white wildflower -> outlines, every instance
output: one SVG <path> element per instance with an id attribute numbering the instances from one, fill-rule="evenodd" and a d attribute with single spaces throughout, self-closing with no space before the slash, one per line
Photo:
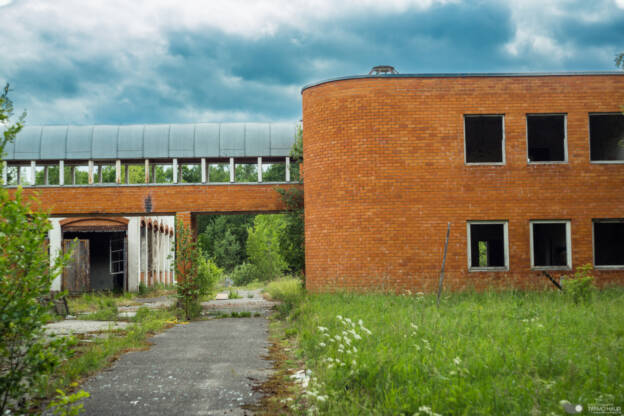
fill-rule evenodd
<path id="1" fill-rule="evenodd" d="M 350 318 L 345 318 L 345 321 L 349 323 L 350 324 L 352 324 L 352 322 Z"/>
<path id="2" fill-rule="evenodd" d="M 456 365 L 460 365 L 462 361 L 461 360 L 458 356 L 454 358 L 453 361 Z"/>
<path id="3" fill-rule="evenodd" d="M 361 318 L 360 320 L 359 318 L 358 323 L 360 326 L 363 326 L 363 322 Z"/>
<path id="4" fill-rule="evenodd" d="M 414 330 L 418 330 L 418 326 L 412 323 L 410 324 L 411 326 Z"/>
<path id="5" fill-rule="evenodd" d="M 337 319 L 342 321 L 343 319 L 344 318 L 340 315 L 337 315 Z"/>
<path id="6" fill-rule="evenodd" d="M 356 366 L 357 362 L 356 364 L 356 360 L 352 360 L 352 365 L 355 366 Z"/>
<path id="7" fill-rule="evenodd" d="M 327 368 L 330 369 L 334 367 L 334 365 L 335 364 L 331 363 L 327 365 Z"/>
<path id="8" fill-rule="evenodd" d="M 328 328 L 321 326 L 319 326 L 318 329 L 319 331 L 324 332 L 328 331 Z"/>
<path id="9" fill-rule="evenodd" d="M 324 342 L 320 342 L 319 345 L 319 346 L 324 348 L 325 346 L 326 348 L 326 344 Z"/>
<path id="10" fill-rule="evenodd" d="M 357 346 L 353 346 L 353 352 L 356 353 L 358 352 L 357 348 L 355 347 Z"/>
<path id="11" fill-rule="evenodd" d="M 373 334 L 372 333 L 371 331 L 366 328 L 362 326 L 361 329 L 369 335 Z"/>
<path id="12" fill-rule="evenodd" d="M 339 335 L 335 335 L 334 337 L 336 341 L 340 341 L 342 339 Z"/>

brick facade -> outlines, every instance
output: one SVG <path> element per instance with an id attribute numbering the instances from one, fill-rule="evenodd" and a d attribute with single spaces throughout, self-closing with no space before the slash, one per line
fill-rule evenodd
<path id="1" fill-rule="evenodd" d="M 447 222 L 451 222 L 445 285 L 455 289 L 465 287 L 551 285 L 540 272 L 530 269 L 530 220 L 571 220 L 572 268 L 592 262 L 592 218 L 624 218 L 624 163 L 606 164 L 589 163 L 588 114 L 595 112 L 618 112 L 624 103 L 624 75 L 562 75 L 555 76 L 446 77 L 385 77 L 339 80 L 323 83 L 303 89 L 303 106 L 305 173 L 306 275 L 308 289 L 316 291 L 340 288 L 363 290 L 431 290 L 436 286 L 441 265 Z M 508 220 L 509 272 L 468 272 L 467 247 L 467 224 L 469 220 Z M 503 114 L 504 118 L 506 162 L 502 165 L 467 165 L 464 161 L 464 116 L 468 114 Z M 534 113 L 563 113 L 567 115 L 567 140 L 568 162 L 557 164 L 527 164 L 526 115 Z M 595 271 L 600 283 L 624 282 L 624 270 Z M 567 272 L 550 272 L 556 276 Z"/>

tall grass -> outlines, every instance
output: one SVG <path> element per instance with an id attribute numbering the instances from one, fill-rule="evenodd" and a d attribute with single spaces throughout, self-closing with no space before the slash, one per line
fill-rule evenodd
<path id="1" fill-rule="evenodd" d="M 593 302 L 577 304 L 555 292 L 458 293 L 446 296 L 437 309 L 433 295 L 408 296 L 337 294 L 311 295 L 297 308 L 297 318 L 291 323 L 297 334 L 302 356 L 312 372 L 308 395 L 320 413 L 346 415 L 374 414 L 513 415 L 566 414 L 560 404 L 561 399 L 584 405 L 605 402 L 622 406 L 624 399 L 624 290 L 610 289 L 597 293 Z"/>
<path id="2" fill-rule="evenodd" d="M 281 302 L 277 305 L 277 309 L 281 317 L 287 316 L 304 298 L 304 291 L 301 280 L 291 277 L 284 277 L 271 282 L 266 286 L 265 291 L 272 299 Z"/>

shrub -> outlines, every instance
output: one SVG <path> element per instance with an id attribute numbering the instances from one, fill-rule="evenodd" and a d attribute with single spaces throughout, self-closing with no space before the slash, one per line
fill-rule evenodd
<path id="1" fill-rule="evenodd" d="M 64 339 L 54 340 L 45 339 L 43 327 L 49 317 L 48 312 L 55 297 L 49 295 L 52 282 L 61 272 L 68 256 L 62 256 L 51 266 L 44 241 L 51 226 L 45 213 L 37 212 L 30 201 L 24 201 L 19 188 L 12 199 L 6 189 L 0 187 L 0 409 L 0 414 L 22 413 L 28 409 L 29 400 L 41 393 L 40 386 L 55 369 L 67 351 L 67 343 Z M 11 127 L 8 120 L 12 113 L 12 104 L 7 95 L 9 90 L 7 85 L 0 97 L 0 125 L 5 125 L 5 131 L 0 136 L 0 157 L 6 144 L 12 140 L 21 128 L 21 121 Z"/>
<path id="2" fill-rule="evenodd" d="M 279 238 L 280 231 L 285 225 L 283 218 L 278 215 L 257 215 L 254 220 L 254 227 L 248 230 L 248 237 L 246 245 L 247 254 L 250 262 L 255 265 L 258 271 L 258 279 L 265 281 L 272 280 L 280 276 L 287 266 L 280 253 Z"/>
<path id="3" fill-rule="evenodd" d="M 258 278 L 259 273 L 257 267 L 250 263 L 244 263 L 235 267 L 230 276 L 235 286 L 244 286 L 250 283 L 254 280 Z"/>
<path id="4" fill-rule="evenodd" d="M 277 307 L 279 314 L 283 317 L 289 315 L 294 308 L 304 299 L 304 290 L 302 286 L 302 282 L 299 279 L 288 277 L 276 280 L 268 284 L 265 290 L 271 298 L 280 302 Z"/>
<path id="5" fill-rule="evenodd" d="M 192 319 L 198 316 L 201 311 L 200 298 L 205 295 L 211 292 L 216 282 L 222 275 L 222 270 L 217 267 L 212 260 L 207 260 L 198 245 L 192 238 L 190 228 L 186 226 L 179 220 L 176 226 L 176 256 L 175 260 L 177 276 L 177 296 L 179 306 L 183 309 L 186 319 Z"/>
<path id="6" fill-rule="evenodd" d="M 592 266 L 591 264 L 585 264 L 585 265 L 578 267 L 573 278 L 565 276 L 562 280 L 564 292 L 567 296 L 571 297 L 575 304 L 577 304 L 582 301 L 590 301 L 595 289 L 594 278 L 591 274 Z"/>

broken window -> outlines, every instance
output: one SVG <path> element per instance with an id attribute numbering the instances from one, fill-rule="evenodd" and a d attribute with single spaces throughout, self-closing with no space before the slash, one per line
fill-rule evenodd
<path id="1" fill-rule="evenodd" d="M 624 161 L 624 115 L 619 114 L 594 114 L 589 116 L 590 146 L 590 157 L 591 161 Z"/>
<path id="2" fill-rule="evenodd" d="M 528 158 L 529 162 L 566 162 L 566 120 L 565 115 L 527 115 L 527 136 Z"/>
<path id="3" fill-rule="evenodd" d="M 531 243 L 531 266 L 535 268 L 571 268 L 570 234 L 570 221 L 532 221 L 530 233 Z"/>
<path id="4" fill-rule="evenodd" d="M 465 151 L 466 163 L 504 163 L 504 140 L 503 115 L 466 115 L 464 120 L 465 122 Z"/>
<path id="5" fill-rule="evenodd" d="M 152 167 L 152 174 L 150 180 L 154 183 L 173 183 L 173 164 L 153 164 Z"/>
<path id="6" fill-rule="evenodd" d="M 507 227 L 507 222 L 468 222 L 468 247 L 469 269 L 474 270 L 501 269 L 508 268 Z"/>
<path id="7" fill-rule="evenodd" d="M 236 163 L 235 168 L 235 182 L 258 182 L 257 162 L 254 161 L 254 163 Z"/>
<path id="8" fill-rule="evenodd" d="M 208 182 L 214 182 L 218 183 L 223 182 L 230 182 L 230 167 L 229 163 L 210 163 L 208 169 Z"/>
<path id="9" fill-rule="evenodd" d="M 285 182 L 285 163 L 268 163 L 262 162 L 262 178 L 263 182 Z"/>
<path id="10" fill-rule="evenodd" d="M 179 178 L 180 178 L 179 182 L 184 183 L 201 183 L 201 166 L 198 164 L 184 164 L 180 166 L 180 174 Z"/>
<path id="11" fill-rule="evenodd" d="M 624 267 L 624 219 L 619 219 L 615 220 L 594 220 L 594 264 L 598 267 L 602 266 L 609 267 Z"/>

